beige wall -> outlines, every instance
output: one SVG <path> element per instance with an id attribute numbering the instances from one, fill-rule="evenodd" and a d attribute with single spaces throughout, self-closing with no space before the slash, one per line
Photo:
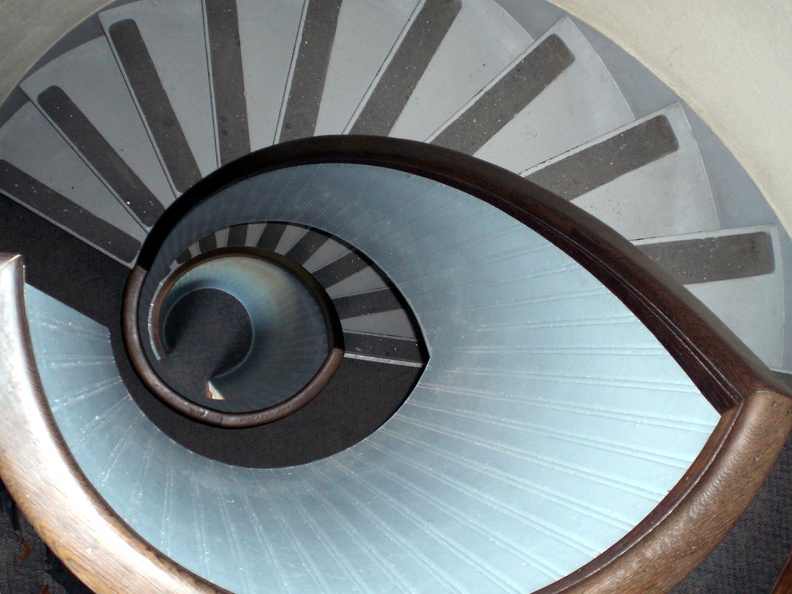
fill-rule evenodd
<path id="1" fill-rule="evenodd" d="M 551 0 L 557 5 L 592 25 L 636 57 L 690 104 L 732 151 L 756 182 L 788 230 L 792 230 L 792 1 L 782 0 Z"/>
<path id="2" fill-rule="evenodd" d="M 792 231 L 792 2 L 786 0 L 552 0 L 558 5 L 597 28 L 639 59 L 689 103 L 725 142 L 747 169 L 766 196 L 787 228 Z M 56 41 L 85 15 L 106 4 L 109 0 L 0 0 L 0 103 L 29 67 Z"/>
<path id="3" fill-rule="evenodd" d="M 106 4 L 110 0 L 0 0 L 0 104 L 4 100 L 29 68 L 60 38 L 89 14 Z"/>

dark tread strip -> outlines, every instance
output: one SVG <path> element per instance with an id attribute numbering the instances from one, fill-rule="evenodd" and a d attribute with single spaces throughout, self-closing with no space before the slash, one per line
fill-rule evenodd
<path id="1" fill-rule="evenodd" d="M 433 140 L 432 144 L 449 148 L 468 154 L 474 154 L 549 86 L 556 78 L 574 62 L 574 56 L 558 35 L 550 35 L 514 66 L 499 80 Z"/>
<path id="2" fill-rule="evenodd" d="M 228 233 L 227 246 L 242 246 L 246 245 L 246 242 L 248 227 L 245 223 L 240 225 L 236 225 L 229 228 Z"/>
<path id="3" fill-rule="evenodd" d="M 637 245 L 641 251 L 657 263 L 681 283 L 688 284 L 732 280 L 770 274 L 775 271 L 775 261 L 771 236 L 765 232 L 751 232 L 751 233 L 705 238 L 680 240 L 658 243 Z"/>
<path id="4" fill-rule="evenodd" d="M 238 17 L 236 0 L 205 0 L 209 52 L 216 123 L 221 166 L 249 153 L 250 149 L 249 133 Z"/>
<path id="5" fill-rule="evenodd" d="M 125 262 L 133 263 L 141 247 L 139 242 L 122 231 L 96 216 L 4 160 L 0 160 L 0 191 L 21 202 L 31 209 L 72 232 L 97 247 Z"/>
<path id="6" fill-rule="evenodd" d="M 461 0 L 427 0 L 402 41 L 351 129 L 350 134 L 358 134 L 387 136 L 390 132 L 462 7 Z"/>
<path id="7" fill-rule="evenodd" d="M 325 243 L 328 241 L 328 237 L 320 233 L 310 230 L 308 230 L 306 234 L 289 250 L 286 256 L 295 262 L 302 265 Z"/>
<path id="8" fill-rule="evenodd" d="M 368 262 L 356 253 L 352 252 L 343 256 L 312 273 L 321 286 L 327 289 L 353 275 L 369 266 Z"/>
<path id="9" fill-rule="evenodd" d="M 108 185 L 126 208 L 146 227 L 151 227 L 165 209 L 157 199 L 63 90 L 56 86 L 51 86 L 38 95 L 37 99 L 40 106 Z"/>
<path id="10" fill-rule="evenodd" d="M 267 223 L 256 245 L 257 247 L 274 252 L 288 225 L 284 223 Z"/>
<path id="11" fill-rule="evenodd" d="M 200 171 L 153 62 L 136 23 L 131 18 L 113 24 L 110 28 L 110 37 L 139 106 L 147 123 L 168 172 L 178 192 L 182 193 L 201 179 Z"/>
<path id="12" fill-rule="evenodd" d="M 418 343 L 413 340 L 409 340 L 355 333 L 344 333 L 345 349 L 347 353 L 364 355 L 373 357 L 418 363 L 424 363 L 426 359 Z"/>
<path id="13" fill-rule="evenodd" d="M 308 0 L 308 6 L 299 46 L 297 50 L 297 57 L 282 124 L 280 136 L 280 142 L 313 136 L 317 120 L 335 34 L 339 12 L 341 7 L 341 0 Z"/>
<path id="14" fill-rule="evenodd" d="M 403 309 L 401 302 L 391 289 L 381 289 L 373 291 L 347 296 L 333 298 L 333 302 L 336 308 L 339 318 L 342 320 L 359 316 Z"/>
<path id="15" fill-rule="evenodd" d="M 200 239 L 198 243 L 200 253 L 204 253 L 212 250 L 217 249 L 218 246 L 216 238 L 215 233 L 210 233 L 212 234 L 207 235 Z"/>
<path id="16" fill-rule="evenodd" d="M 179 265 L 183 264 L 192 258 L 192 256 L 189 250 L 190 249 L 185 249 L 178 257 L 177 255 L 176 261 Z"/>
<path id="17" fill-rule="evenodd" d="M 655 116 L 612 137 L 573 154 L 527 176 L 529 180 L 569 200 L 577 198 L 626 174 L 639 169 L 678 150 L 679 144 L 669 120 L 664 116 Z"/>

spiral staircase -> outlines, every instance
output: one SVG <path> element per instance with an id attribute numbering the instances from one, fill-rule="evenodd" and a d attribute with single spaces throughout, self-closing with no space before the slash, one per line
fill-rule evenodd
<path id="1" fill-rule="evenodd" d="M 732 395 L 739 380 L 702 380 L 679 346 L 647 321 L 664 319 L 668 327 L 694 328 L 676 303 L 701 311 L 689 294 L 652 304 L 617 292 L 622 250 L 656 277 L 683 285 L 718 317 L 699 316 L 731 345 L 731 331 L 771 370 L 792 369 L 785 318 L 792 243 L 745 172 L 686 104 L 592 29 L 538 0 L 515 7 L 490 0 L 143 0 L 115 2 L 74 29 L 33 68 L 0 110 L 0 193 L 4 195 L 2 249 L 25 257 L 24 301 L 10 297 L 22 277 L 19 258 L 5 261 L 3 316 L 8 328 L 25 318 L 40 385 L 67 452 L 53 455 L 89 481 L 93 507 L 107 507 L 121 528 L 144 545 L 175 591 L 547 591 L 589 586 L 599 558 L 617 566 L 625 540 L 659 521 L 658 509 L 699 471 L 703 454 L 723 445 L 756 385 L 786 393 L 749 351 L 734 347 L 756 376 L 743 398 Z M 230 295 L 248 312 L 237 325 L 221 310 L 210 311 L 199 350 L 168 329 L 181 300 L 200 289 Z M 230 371 L 213 369 L 194 387 L 196 352 L 228 349 L 222 338 L 245 334 L 246 323 L 252 336 L 278 334 L 270 351 L 251 348 L 267 341 L 249 337 Z M 94 568 L 53 528 L 36 527 L 91 587 L 112 592 L 113 561 Z M 782 426 L 745 495 L 746 506 L 784 440 Z M 539 208 L 494 196 L 523 188 L 509 172 L 527 180 Z M 643 586 L 668 591 L 689 569 Z M 265 295 L 249 279 L 258 275 L 280 288 Z M 771 404 L 783 426 L 786 399 Z M 168 367 L 181 346 L 181 370 Z"/>

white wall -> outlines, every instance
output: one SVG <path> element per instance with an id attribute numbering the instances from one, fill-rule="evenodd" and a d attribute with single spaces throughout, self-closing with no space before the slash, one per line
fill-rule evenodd
<path id="1" fill-rule="evenodd" d="M 638 59 L 690 104 L 732 151 L 756 182 L 787 229 L 792 231 L 792 1 L 781 0 L 551 0 L 555 4 L 585 21 L 613 40 Z"/>
<path id="2" fill-rule="evenodd" d="M 72 28 L 90 14 L 109 2 L 109 0 L 0 0 L 0 103 L 2 103 L 24 74 L 48 49 Z"/>

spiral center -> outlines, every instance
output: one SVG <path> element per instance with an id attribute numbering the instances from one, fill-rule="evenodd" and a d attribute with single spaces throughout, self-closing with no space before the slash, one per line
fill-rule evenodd
<path id="1" fill-rule="evenodd" d="M 192 400 L 199 401 L 207 396 L 206 385 L 213 377 L 224 374 L 243 362 L 251 350 L 253 338 L 253 329 L 247 310 L 237 298 L 222 290 L 206 288 L 194 291 L 184 296 L 173 306 L 163 324 L 162 341 L 167 356 L 161 361 L 173 387 Z"/>

